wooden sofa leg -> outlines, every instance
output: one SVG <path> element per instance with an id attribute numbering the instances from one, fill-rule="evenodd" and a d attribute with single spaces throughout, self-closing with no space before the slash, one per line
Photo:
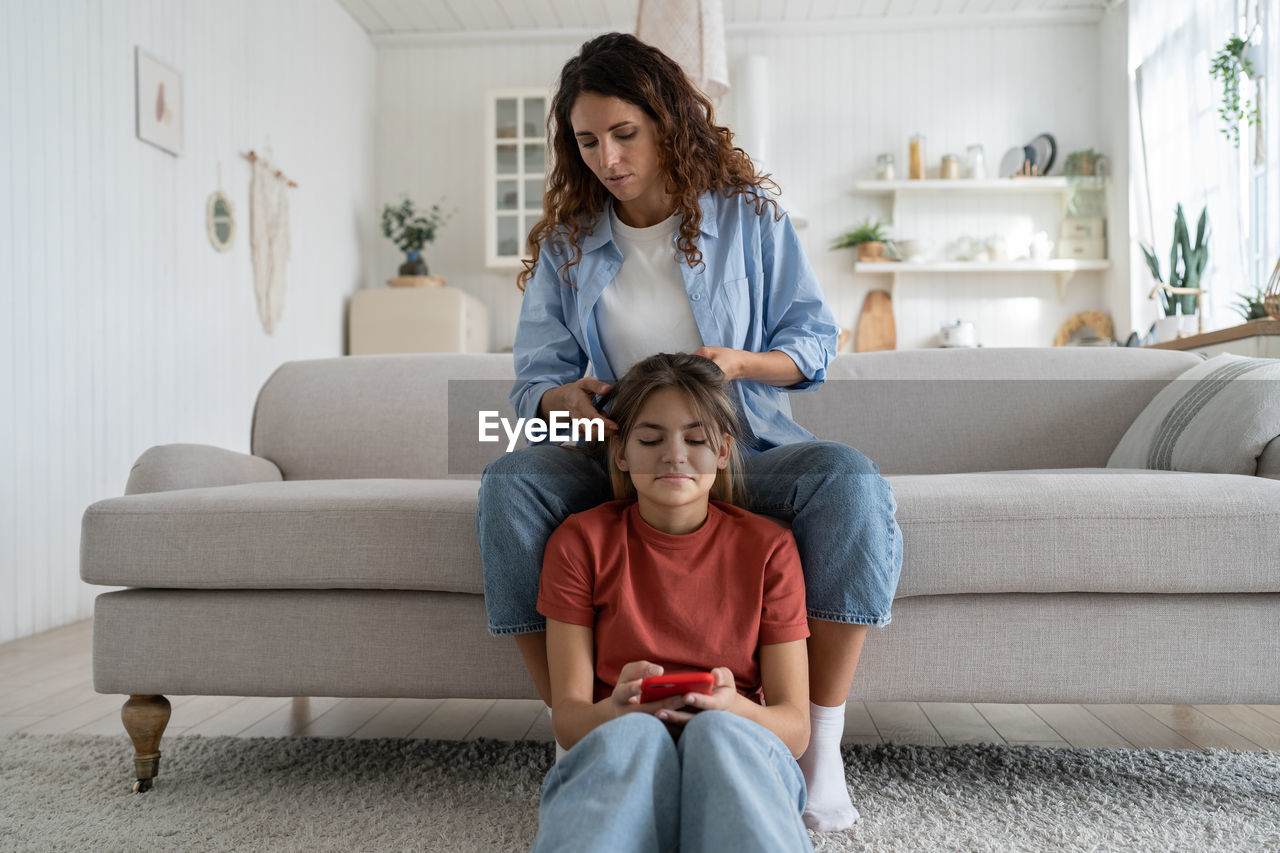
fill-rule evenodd
<path id="1" fill-rule="evenodd" d="M 171 716 L 171 705 L 168 699 L 161 695 L 131 695 L 122 708 L 121 715 L 123 723 L 133 743 L 135 750 L 134 762 L 137 780 L 133 783 L 132 792 L 139 793 L 150 790 L 158 771 L 161 754 L 159 750 L 160 740 Z"/>

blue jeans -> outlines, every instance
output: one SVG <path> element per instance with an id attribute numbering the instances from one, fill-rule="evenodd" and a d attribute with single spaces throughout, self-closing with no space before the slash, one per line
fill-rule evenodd
<path id="1" fill-rule="evenodd" d="M 703 711 L 686 725 L 677 744 L 657 717 L 642 713 L 628 713 L 593 730 L 551 768 L 544 780 L 534 851 L 706 851 L 732 849 L 737 853 L 812 850 L 802 817 L 807 795 L 800 767 L 780 739 L 761 725 L 724 711 Z"/>
<path id="2" fill-rule="evenodd" d="M 879 626 L 888 624 L 902 561 L 902 536 L 894 517 L 897 502 L 877 466 L 856 450 L 838 442 L 806 441 L 771 449 L 744 459 L 748 510 L 790 521 L 804 569 L 808 617 L 828 621 Z M 551 445 L 537 445 L 506 454 L 485 468 L 479 494 L 477 529 L 484 570 L 485 600 L 492 635 L 518 634 L 545 630 L 545 619 L 535 610 L 545 541 L 568 515 L 589 509 L 613 498 L 605 470 L 591 455 Z"/>

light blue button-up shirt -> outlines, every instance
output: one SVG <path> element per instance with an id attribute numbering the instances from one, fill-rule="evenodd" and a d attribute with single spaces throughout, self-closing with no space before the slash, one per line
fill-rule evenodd
<path id="1" fill-rule="evenodd" d="M 836 349 L 838 328 L 788 216 L 776 222 L 771 205 L 760 215 L 745 197 L 706 193 L 701 197 L 702 217 L 699 245 L 703 264 L 692 270 L 679 253 L 677 258 L 703 344 L 756 352 L 783 351 L 795 362 L 806 379 L 786 388 L 750 380 L 733 382 L 745 431 L 743 447 L 748 454 L 815 437 L 793 421 L 787 392 L 819 388 Z M 509 398 L 519 418 L 539 417 L 539 402 L 546 391 L 583 377 L 591 364 L 594 376 L 611 385 L 618 379 L 600 343 L 594 309 L 601 292 L 612 282 L 624 259 L 614 240 L 607 212 L 599 217 L 592 232 L 581 237 L 582 259 L 567 272 L 575 287 L 565 285 L 558 270 L 570 256 L 567 239 L 556 250 L 551 239 L 544 243 L 537 266 L 525 289 L 514 345 L 516 382 Z"/>

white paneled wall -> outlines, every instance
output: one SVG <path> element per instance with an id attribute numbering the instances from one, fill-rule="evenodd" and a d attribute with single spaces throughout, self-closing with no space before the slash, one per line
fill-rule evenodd
<path id="1" fill-rule="evenodd" d="M 730 34 L 731 68 L 748 54 L 766 56 L 771 73 L 770 107 L 775 123 L 770 168 L 783 188 L 783 205 L 802 209 L 812 224 L 800 234 L 840 324 L 853 329 L 864 294 L 886 280 L 852 272 L 852 252 L 827 250 L 833 238 L 868 214 L 890 218 L 887 200 L 850 194 L 855 180 L 870 176 L 877 152 L 892 151 L 905 175 L 908 136 L 917 131 L 926 134 L 931 169 L 943 153 L 963 154 L 968 143 L 982 143 L 992 172 L 1007 149 L 1046 131 L 1058 137 L 1060 158 L 1077 147 L 1106 148 L 1109 126 L 1100 106 L 1100 25 L 1046 21 L 1014 25 L 1006 21 L 997 26 L 931 28 L 928 24 L 826 33 L 781 30 L 776 35 Z M 377 188 L 382 201 L 405 189 L 426 203 L 444 194 L 461 210 L 427 251 L 432 270 L 490 305 L 494 348 L 510 346 L 520 305 L 513 272 L 486 270 L 483 263 L 483 94 L 488 87 L 553 86 L 560 67 L 582 40 L 546 37 L 534 42 L 433 41 L 381 45 L 378 54 L 379 119 Z M 1077 310 L 1109 307 L 1101 273 L 1078 274 L 1060 303 L 1053 275 L 903 275 L 895 299 L 899 347 L 934 346 L 939 325 L 959 317 L 975 321 L 985 345 L 1048 345 L 1060 323 Z M 1035 214 L 1056 240 L 1057 202 L 992 197 L 976 200 L 915 201 L 900 210 L 898 236 L 912 236 L 915 224 L 943 240 L 966 234 L 985 236 L 1001 228 L 1014 213 Z M 376 260 L 381 278 L 392 275 L 399 256 L 389 242 L 381 239 Z M 731 92 L 720 111 L 729 124 L 739 107 Z M 1114 235 L 1127 240 L 1125 222 L 1111 222 Z"/>
<path id="2" fill-rule="evenodd" d="M 523 40 L 518 43 L 434 45 L 413 47 L 382 46 L 378 50 L 378 118 L 376 182 L 379 204 L 394 201 L 401 192 L 408 192 L 421 207 L 445 198 L 444 207 L 457 212 L 423 251 L 431 272 L 445 277 L 448 283 L 481 299 L 489 307 L 492 349 L 511 348 L 520 301 L 515 284 L 516 270 L 490 270 L 485 267 L 485 155 L 491 148 L 485 141 L 485 93 L 490 89 L 544 87 L 550 92 L 562 65 L 575 47 L 575 41 Z M 405 256 L 381 234 L 374 254 L 377 271 L 383 280 L 392 277 Z"/>
<path id="3" fill-rule="evenodd" d="M 864 294 L 887 279 L 854 273 L 852 252 L 827 250 L 834 237 L 866 216 L 891 217 L 887 197 L 850 196 L 854 181 L 871 177 L 877 152 L 893 152 L 900 177 L 906 177 L 908 138 L 918 131 L 927 137 L 927 165 L 934 174 L 943 153 L 963 155 L 968 144 L 983 144 L 989 172 L 993 174 L 1004 151 L 1045 131 L 1055 135 L 1061 152 L 1099 144 L 1099 117 L 1096 102 L 1097 25 L 918 28 L 785 38 L 749 37 L 735 45 L 736 52 L 766 56 L 776 72 L 773 90 L 775 169 L 787 199 L 807 212 L 811 224 L 803 239 L 840 324 L 854 328 Z M 960 318 L 976 322 L 979 340 L 989 346 L 1048 345 L 1061 322 L 1074 311 L 1099 307 L 1100 291 L 1097 273 L 1077 276 L 1061 304 L 1051 274 L 951 275 L 902 273 L 894 303 L 899 348 L 934 346 L 939 325 Z M 982 238 L 1017 224 L 1046 226 L 1057 221 L 1057 201 L 1051 197 L 960 196 L 903 197 L 894 236 L 923 237 L 939 246 L 963 234 Z"/>
<path id="4" fill-rule="evenodd" d="M 151 444 L 198 441 L 247 452 L 252 405 L 261 382 L 285 360 L 342 354 L 345 300 L 363 284 L 362 262 L 372 241 L 375 52 L 364 32 L 337 3 L 296 0 L 193 2 L 151 0 L 17 0 L 0 4 L 0 315 L 0 558 L 0 642 L 90 615 L 94 589 L 78 581 L 80 514 L 93 501 L 122 493 L 133 460 Z M 249 237 L 249 165 L 238 152 L 263 148 L 269 137 L 279 166 L 300 185 L 290 193 L 292 242 L 286 310 L 275 335 L 264 334 L 255 309 Z M 134 47 L 139 45 L 182 73 L 186 110 L 184 154 L 176 158 L 135 138 Z M 220 163 L 222 184 L 238 214 L 235 246 L 226 255 L 214 252 L 204 232 L 205 199 L 218 185 Z"/>

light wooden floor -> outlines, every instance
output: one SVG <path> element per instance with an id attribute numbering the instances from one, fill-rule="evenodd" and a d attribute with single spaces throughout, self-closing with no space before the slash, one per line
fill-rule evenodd
<path id="1" fill-rule="evenodd" d="M 942 703 L 848 703 L 845 742 L 944 745 L 982 742 L 1055 746 L 1280 751 L 1280 705 L 1022 705 Z M 463 739 L 552 740 L 550 723 L 539 701 L 288 698 L 173 696 L 173 715 L 165 737 L 184 734 L 252 736 L 397 737 Z M 85 621 L 0 646 L 0 737 L 14 732 L 61 734 L 123 734 L 119 713 L 124 697 L 93 693 L 90 668 L 91 622 Z"/>

